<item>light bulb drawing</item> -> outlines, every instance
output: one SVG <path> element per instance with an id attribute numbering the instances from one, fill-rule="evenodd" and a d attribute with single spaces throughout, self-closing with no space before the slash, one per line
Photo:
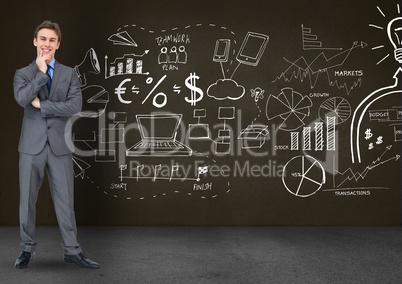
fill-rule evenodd
<path id="1" fill-rule="evenodd" d="M 400 63 L 402 63 L 402 17 L 397 17 L 392 20 L 388 23 L 387 30 L 388 37 L 395 50 L 394 51 L 395 59 Z"/>
<path id="2" fill-rule="evenodd" d="M 397 4 L 397 15 L 395 18 L 388 22 L 386 27 L 376 24 L 369 24 L 370 27 L 381 31 L 386 30 L 389 40 L 394 48 L 394 54 L 395 58 L 398 63 L 402 63 L 402 29 L 401 31 L 402 25 L 402 18 L 400 15 L 401 13 L 400 4 Z M 389 46 L 385 44 L 378 44 L 380 45 L 373 46 L 371 50 L 378 50 Z M 377 62 L 377 66 L 378 65 L 386 60 L 392 54 L 388 53 L 382 59 Z M 378 5 L 377 7 L 378 11 L 379 11 L 383 18 L 388 18 Z"/>
<path id="3" fill-rule="evenodd" d="M 391 96 L 402 97 L 402 67 L 399 67 L 393 75 L 394 80 L 394 84 L 380 88 L 365 96 L 361 103 L 356 108 L 352 116 L 350 128 L 350 146 L 352 163 L 362 163 L 362 154 L 360 150 L 360 142 L 362 134 L 361 124 L 368 110 L 373 103 L 385 97 Z M 402 63 L 402 17 L 400 16 L 394 18 L 388 22 L 387 29 L 387 35 L 394 48 L 394 54 L 397 62 Z M 368 25 L 377 29 L 384 30 L 381 26 L 371 24 Z M 385 60 L 390 55 L 388 54 L 376 64 L 377 65 Z M 385 19 L 385 15 L 378 6 L 377 8 Z M 397 9 L 399 15 L 401 11 L 399 4 L 397 4 Z M 383 45 L 371 48 L 374 49 L 382 48 L 385 46 Z"/>

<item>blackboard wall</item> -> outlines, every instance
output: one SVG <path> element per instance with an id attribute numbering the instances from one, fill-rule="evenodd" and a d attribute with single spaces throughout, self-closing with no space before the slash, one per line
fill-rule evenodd
<path id="1" fill-rule="evenodd" d="M 43 20 L 48 19 L 60 23 L 63 38 L 55 59 L 76 69 L 80 76 L 84 103 L 82 112 L 71 119 L 75 146 L 75 203 L 77 223 L 83 225 L 400 225 L 402 113 L 400 62 L 394 56 L 394 47 L 386 33 L 389 22 L 401 25 L 401 3 L 394 1 L 223 1 L 62 1 L 43 3 L 13 1 L 2 8 L 1 88 L 2 96 L 2 176 L 0 190 L 0 225 L 18 225 L 18 142 L 23 109 L 13 99 L 12 82 L 15 70 L 29 64 L 36 56 L 32 42 L 34 29 Z M 38 200 L 37 224 L 56 224 L 52 202 L 46 180 Z M 162 144 L 167 138 L 181 142 L 181 146 L 172 150 L 156 148 L 139 149 L 136 145 L 141 139 Z"/>

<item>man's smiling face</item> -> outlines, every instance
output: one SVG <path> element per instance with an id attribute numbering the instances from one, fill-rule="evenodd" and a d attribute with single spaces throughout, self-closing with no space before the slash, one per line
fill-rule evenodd
<path id="1" fill-rule="evenodd" d="M 37 36 L 37 38 L 34 38 L 33 42 L 34 44 L 37 48 L 37 56 L 40 57 L 44 57 L 46 63 L 50 62 L 54 58 L 56 50 L 59 48 L 60 44 L 58 37 L 55 31 L 51 29 L 48 29 L 44 28 L 40 30 L 39 29 Z"/>

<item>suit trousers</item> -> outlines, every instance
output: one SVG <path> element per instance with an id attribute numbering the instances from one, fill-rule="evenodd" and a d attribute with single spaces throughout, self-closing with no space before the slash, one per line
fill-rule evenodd
<path id="1" fill-rule="evenodd" d="M 65 254 L 72 255 L 82 252 L 80 245 L 77 241 L 77 232 L 74 208 L 74 182 L 72 154 L 58 156 L 53 153 L 47 141 L 40 154 L 34 155 L 20 153 L 19 167 L 20 171 L 20 206 L 19 210 L 20 220 L 20 224 L 21 250 L 29 252 L 34 252 L 36 247 L 35 237 L 36 205 L 38 194 L 46 172 L 48 178 L 50 190 L 62 239 L 61 244 Z"/>

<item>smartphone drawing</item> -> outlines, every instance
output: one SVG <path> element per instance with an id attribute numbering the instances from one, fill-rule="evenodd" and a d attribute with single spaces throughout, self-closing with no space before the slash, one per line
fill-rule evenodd
<path id="1" fill-rule="evenodd" d="M 218 39 L 216 42 L 213 59 L 214 62 L 226 62 L 228 61 L 230 45 L 230 40 L 228 39 Z"/>
<path id="2" fill-rule="evenodd" d="M 236 58 L 239 62 L 245 64 L 255 66 L 259 63 L 266 46 L 269 40 L 269 36 L 262 34 L 252 32 L 248 32 L 240 48 Z"/>

